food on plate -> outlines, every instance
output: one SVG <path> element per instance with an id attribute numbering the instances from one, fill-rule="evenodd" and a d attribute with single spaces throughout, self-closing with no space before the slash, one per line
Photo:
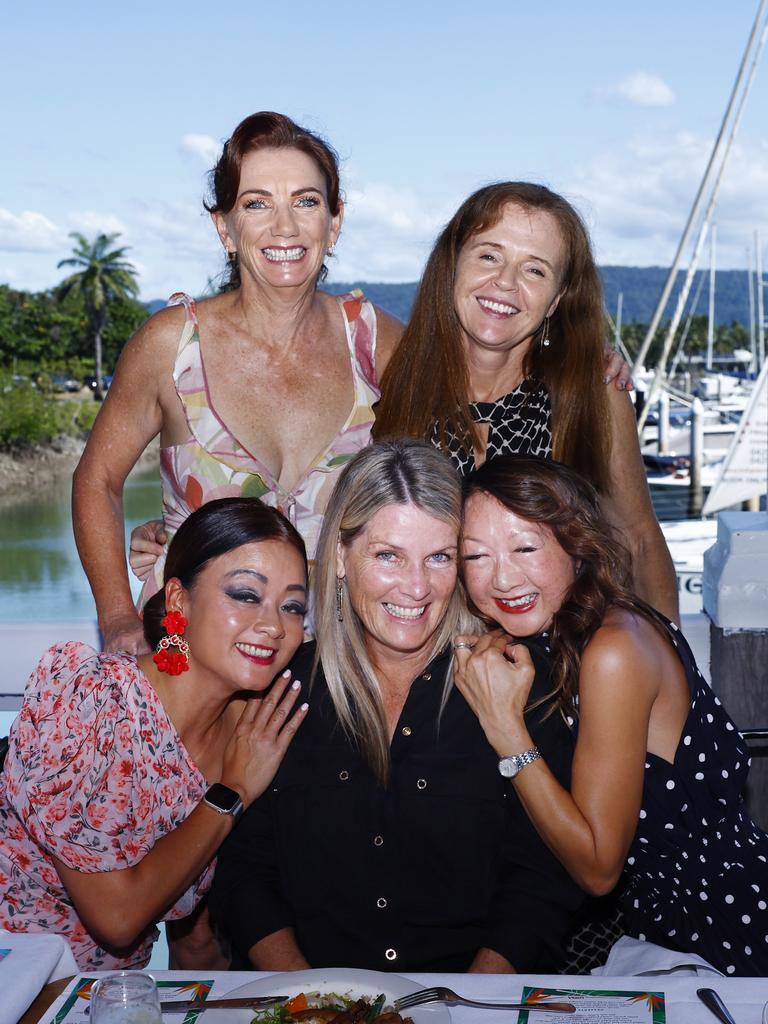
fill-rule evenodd
<path id="1" fill-rule="evenodd" d="M 385 994 L 380 994 L 373 998 L 357 998 L 336 993 L 302 992 L 293 997 L 285 1004 L 258 1011 L 254 1016 L 252 1024 L 414 1024 L 411 1018 L 402 1016 L 386 1003 Z"/>

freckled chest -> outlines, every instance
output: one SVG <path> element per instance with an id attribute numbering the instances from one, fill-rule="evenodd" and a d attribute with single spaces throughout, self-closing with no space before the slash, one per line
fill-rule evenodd
<path id="1" fill-rule="evenodd" d="M 320 317 L 315 326 L 281 350 L 261 343 L 241 330 L 223 330 L 217 326 L 201 325 L 201 341 L 212 405 L 229 430 L 245 448 L 268 468 L 284 487 L 291 489 L 327 448 L 345 424 L 354 404 L 354 390 L 348 345 L 341 315 Z"/>

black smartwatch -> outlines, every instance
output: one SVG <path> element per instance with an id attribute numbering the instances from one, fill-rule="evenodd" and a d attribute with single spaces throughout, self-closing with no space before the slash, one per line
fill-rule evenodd
<path id="1" fill-rule="evenodd" d="M 220 814 L 231 816 L 236 823 L 243 814 L 244 808 L 242 800 L 236 791 L 220 783 L 215 783 L 208 788 L 203 798 L 204 802 Z"/>

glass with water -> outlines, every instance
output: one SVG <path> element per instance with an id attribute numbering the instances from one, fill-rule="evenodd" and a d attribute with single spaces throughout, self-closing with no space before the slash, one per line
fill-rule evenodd
<path id="1" fill-rule="evenodd" d="M 91 1024 L 162 1024 L 159 997 L 156 983 L 151 975 L 138 971 L 123 971 L 105 976 L 95 983 L 91 991 L 89 1016 Z"/>

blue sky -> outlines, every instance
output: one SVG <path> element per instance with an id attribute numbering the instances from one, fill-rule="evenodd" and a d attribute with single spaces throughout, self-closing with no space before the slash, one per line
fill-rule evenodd
<path id="1" fill-rule="evenodd" d="M 159 298 L 181 288 L 197 294 L 222 267 L 220 245 L 201 207 L 206 175 L 219 146 L 241 118 L 258 109 L 277 109 L 325 135 L 340 153 L 349 209 L 332 274 L 336 280 L 415 280 L 438 229 L 468 192 L 491 179 L 518 178 L 544 182 L 572 199 L 587 219 L 600 263 L 668 264 L 711 148 L 757 7 L 757 0 L 655 0 L 477 4 L 468 0 L 308 3 L 134 1 L 129 4 L 34 1 L 5 7 L 0 42 L 0 282 L 32 290 L 50 287 L 64 276 L 55 266 L 70 250 L 69 232 L 118 231 L 140 273 L 142 298 Z M 717 219 L 720 267 L 742 267 L 756 226 L 768 243 L 768 56 L 756 79 L 723 187 Z"/>

